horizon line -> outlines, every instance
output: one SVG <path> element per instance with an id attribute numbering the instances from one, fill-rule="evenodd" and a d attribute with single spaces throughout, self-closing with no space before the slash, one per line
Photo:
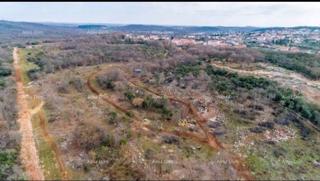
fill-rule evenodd
<path id="1" fill-rule="evenodd" d="M 312 25 L 303 25 L 283 26 L 263 26 L 245 25 L 241 26 L 227 25 L 229 26 L 223 25 L 182 25 L 174 24 L 176 25 L 160 24 L 156 24 L 136 23 L 105 23 L 85 22 L 67 22 L 47 21 L 38 21 L 12 20 L 0 19 L 0 21 L 14 22 L 17 23 L 27 23 L 44 24 L 42 25 L 49 24 L 59 24 L 78 25 L 117 25 L 121 26 L 134 25 L 154 26 L 159 26 L 178 27 L 237 27 L 244 28 L 248 27 L 257 28 L 288 28 L 307 27 L 316 27 L 320 28 L 320 26 Z"/>

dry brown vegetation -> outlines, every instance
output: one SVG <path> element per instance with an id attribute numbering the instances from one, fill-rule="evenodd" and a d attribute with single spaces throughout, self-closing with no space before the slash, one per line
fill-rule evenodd
<path id="1" fill-rule="evenodd" d="M 259 50 L 232 48 L 216 48 L 198 45 L 186 47 L 176 47 L 168 41 L 130 41 L 121 34 L 108 34 L 87 36 L 66 41 L 58 40 L 54 43 L 44 43 L 40 46 L 32 49 L 25 49 L 28 61 L 36 65 L 29 73 L 30 77 L 35 76 L 30 88 L 46 102 L 47 129 L 61 152 L 61 159 L 65 164 L 71 179 L 78 179 L 255 179 L 293 179 L 318 177 L 316 164 L 320 159 L 317 154 L 319 142 L 318 131 L 305 122 L 317 120 L 317 107 L 309 107 L 309 102 L 296 102 L 303 104 L 301 111 L 286 104 L 294 101 L 280 91 L 283 97 L 275 99 L 279 85 L 265 79 L 240 75 L 211 66 L 210 62 L 218 60 L 232 65 L 241 64 L 240 68 L 246 67 L 255 68 L 250 65 L 264 60 L 264 55 Z M 294 162 L 295 172 L 290 172 L 292 165 L 280 161 L 279 157 Z M 309 171 L 302 171 L 297 168 L 307 167 Z M 301 96 L 293 91 L 292 96 Z"/>
<path id="2" fill-rule="evenodd" d="M 0 50 L 0 71 L 2 71 L 0 78 L 0 151 L 0 161 L 1 159 L 0 168 L 0 179 L 21 179 L 23 174 L 22 168 L 20 166 L 19 152 L 20 150 L 20 135 L 18 131 L 19 127 L 16 120 L 17 116 L 16 96 L 16 92 L 15 81 L 12 75 L 12 58 L 11 49 L 3 46 Z M 4 70 L 9 70 L 8 73 L 4 73 Z"/>

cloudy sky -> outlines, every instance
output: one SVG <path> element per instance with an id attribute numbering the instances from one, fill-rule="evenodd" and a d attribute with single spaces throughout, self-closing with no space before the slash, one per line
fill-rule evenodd
<path id="1" fill-rule="evenodd" d="M 0 19 L 5 20 L 21 21 L 44 22 L 86 23 L 108 23 L 131 24 L 148 24 L 171 25 L 228 26 L 260 26 L 264 27 L 273 26 L 299 26 L 303 25 L 314 26 L 320 26 L 320 2 L 238 2 L 240 3 L 232 2 L 95 2 L 91 3 L 87 2 L 42 2 L 38 3 L 28 2 L 0 2 Z"/>

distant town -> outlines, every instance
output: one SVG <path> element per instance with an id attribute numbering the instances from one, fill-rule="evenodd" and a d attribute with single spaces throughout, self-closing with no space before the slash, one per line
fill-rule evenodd
<path id="1" fill-rule="evenodd" d="M 162 32 L 140 33 L 135 32 L 126 34 L 126 38 L 128 38 L 136 41 L 141 40 L 171 40 L 171 42 L 179 46 L 184 46 L 197 44 L 214 46 L 215 47 L 237 47 L 235 48 L 253 47 L 271 49 L 275 50 L 292 52 L 311 53 L 320 54 L 320 29 L 313 29 L 306 27 L 308 28 L 273 29 L 262 31 L 263 30 L 248 32 L 238 32 L 210 33 L 194 33 L 181 35 L 175 35 L 171 32 Z"/>
<path id="2" fill-rule="evenodd" d="M 246 47 L 253 47 L 270 49 L 282 51 L 295 52 L 319 54 L 320 52 L 320 27 L 298 27 L 286 28 L 282 27 L 274 28 L 237 27 L 171 27 L 163 26 L 141 25 L 129 25 L 121 27 L 109 27 L 89 25 L 83 25 L 79 28 L 86 29 L 88 34 L 101 34 L 113 31 L 121 31 L 126 32 L 127 36 L 126 37 L 135 40 L 159 40 L 163 39 L 170 40 L 175 44 L 179 46 L 185 46 L 193 44 L 211 45 L 217 47 L 237 47 L 241 48 Z"/>

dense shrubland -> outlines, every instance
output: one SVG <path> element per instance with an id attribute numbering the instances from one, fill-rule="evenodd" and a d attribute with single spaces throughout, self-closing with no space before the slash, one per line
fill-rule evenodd
<path id="1" fill-rule="evenodd" d="M 142 70 L 141 77 L 145 84 L 150 83 L 154 86 L 173 86 L 179 93 L 183 94 L 185 90 L 179 89 L 192 87 L 193 91 L 210 91 L 203 93 L 214 96 L 214 104 L 222 99 L 230 105 L 230 111 L 238 117 L 232 124 L 245 124 L 247 130 L 256 133 L 261 133 L 281 125 L 293 124 L 300 128 L 302 136 L 308 139 L 310 132 L 302 123 L 306 119 L 310 120 L 316 126 L 320 127 L 319 107 L 306 102 L 299 93 L 281 87 L 276 83 L 267 79 L 250 76 L 244 76 L 211 66 L 207 63 L 217 60 L 238 63 L 269 62 L 284 67 L 286 60 L 294 65 L 299 58 L 285 55 L 278 55 L 285 60 L 280 63 L 272 60 L 277 58 L 271 57 L 265 52 L 252 49 L 240 48 L 219 48 L 197 45 L 186 47 L 178 48 L 166 41 L 135 41 L 126 38 L 120 34 L 104 35 L 91 36 L 65 41 L 60 41 L 54 44 L 34 49 L 40 51 L 33 51 L 27 54 L 27 60 L 38 66 L 27 74 L 35 79 L 44 73 L 53 73 L 59 70 L 73 68 L 77 66 L 85 66 L 113 62 L 129 62 L 131 69 L 137 67 Z M 143 172 L 129 163 L 123 163 L 120 159 L 124 159 L 122 151 L 131 137 L 117 134 L 114 130 L 110 131 L 93 121 L 83 124 L 78 122 L 72 134 L 72 144 L 76 151 L 83 151 L 88 152 L 89 157 L 97 161 L 109 160 L 104 167 L 95 165 L 84 166 L 84 171 L 93 170 L 103 170 L 112 179 L 135 179 L 145 177 Z M 164 98 L 153 97 L 142 91 L 127 90 L 119 95 L 117 91 L 123 80 L 120 73 L 114 70 L 108 72 L 97 76 L 96 83 L 105 90 L 112 90 L 108 93 L 120 96 L 119 100 L 123 101 L 123 95 L 127 102 L 122 104 L 129 109 L 134 108 L 137 114 L 148 112 L 161 118 L 175 120 L 174 104 L 168 104 L 168 100 Z M 59 93 L 70 93 L 63 98 L 68 98 L 74 89 L 83 94 L 84 82 L 80 75 L 64 81 L 57 85 Z M 117 112 L 108 112 L 103 119 L 104 126 L 122 128 L 124 127 L 122 117 Z M 162 142 L 174 145 L 185 141 L 177 137 L 162 136 Z M 306 57 L 310 62 L 306 64 L 309 68 L 319 66 L 313 59 Z M 174 87 L 184 81 L 192 86 L 184 86 Z M 264 112 L 268 112 L 269 120 L 262 120 Z M 221 108 L 221 112 L 227 116 L 227 112 Z M 298 121 L 296 114 L 304 118 Z M 3 158 L 9 160 L 15 156 Z M 202 89 L 197 89 L 196 83 Z M 125 119 L 130 119 L 129 113 Z M 95 116 L 100 112 L 93 112 Z M 296 59 L 292 63 L 290 59 Z M 276 151 L 276 155 L 282 154 Z M 136 143 L 130 142 L 131 146 Z M 225 120 L 226 124 L 230 120 Z M 156 80 L 152 83 L 151 79 Z"/>
<path id="2" fill-rule="evenodd" d="M 200 45 L 194 45 L 185 50 L 192 55 L 196 55 L 198 56 L 200 60 L 210 60 L 208 59 L 216 60 L 232 62 L 236 62 L 241 63 L 239 62 L 247 63 L 251 63 L 257 61 L 263 60 L 264 58 L 263 54 L 257 50 L 253 49 L 246 48 L 242 48 L 222 47 L 216 47 Z"/>
<path id="3" fill-rule="evenodd" d="M 185 77 L 190 73 L 196 78 L 200 73 L 201 62 L 205 62 L 211 60 L 216 60 L 241 63 L 264 62 L 272 63 L 285 68 L 299 72 L 311 78 L 315 79 L 319 79 L 319 57 L 307 54 L 260 51 L 255 49 L 245 48 L 228 48 L 194 45 L 179 49 L 175 46 L 167 41 L 134 41 L 125 37 L 123 34 L 109 34 L 107 35 L 94 35 L 73 40 L 58 43 L 52 46 L 46 46 L 36 53 L 29 54 L 27 60 L 35 64 L 40 68 L 28 71 L 29 77 L 37 77 L 38 72 L 45 72 L 49 73 L 61 69 L 77 66 L 94 65 L 109 62 L 129 61 L 142 62 L 141 67 L 148 72 L 159 72 L 166 69 L 177 66 L 173 73 L 178 77 Z M 240 76 L 236 74 L 214 69 L 206 68 L 206 72 L 212 78 L 211 88 L 225 95 L 232 95 L 237 94 L 238 89 L 245 90 L 259 89 L 267 91 L 271 99 L 300 114 L 316 124 L 319 124 L 319 112 L 317 106 L 306 104 L 301 96 L 291 91 L 276 88 L 275 83 L 266 80 L 261 78 L 256 78 L 251 76 L 247 77 Z M 97 77 L 98 84 L 103 88 L 112 90 L 115 86 L 114 81 L 109 75 L 102 75 Z M 4 74 L 8 73 L 4 70 Z"/>
<path id="4" fill-rule="evenodd" d="M 158 59 L 162 59 L 173 54 L 176 51 L 174 46 L 165 41 L 151 41 L 133 42 L 127 43 L 123 35 L 119 34 L 113 34 L 111 35 L 103 35 L 89 36 L 64 42 L 60 42 L 53 45 L 43 47 L 38 49 L 38 51 L 28 54 L 27 60 L 34 63 L 39 66 L 39 70 L 35 70 L 35 72 L 40 71 L 47 73 L 51 73 L 63 69 L 79 66 L 84 66 L 95 65 L 110 62 L 122 62 L 135 61 L 139 62 L 152 61 Z"/>
<path id="5" fill-rule="evenodd" d="M 20 165 L 20 161 L 18 156 L 20 148 L 19 149 L 20 136 L 18 133 L 19 128 L 16 121 L 17 112 L 16 109 L 16 96 L 15 83 L 12 76 L 11 77 L 12 72 L 11 65 L 12 62 L 11 53 L 12 50 L 8 48 L 0 48 L 0 180 L 15 179 L 22 179 L 22 170 L 19 165 Z"/>

